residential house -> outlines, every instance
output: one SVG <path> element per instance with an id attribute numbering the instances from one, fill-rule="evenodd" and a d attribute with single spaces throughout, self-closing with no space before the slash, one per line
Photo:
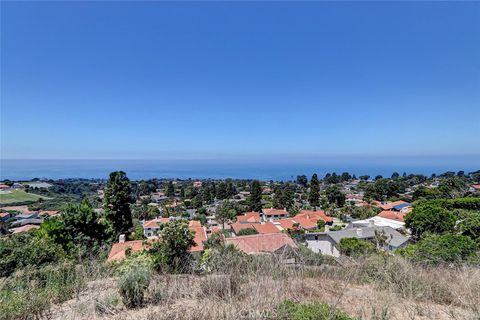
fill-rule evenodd
<path id="1" fill-rule="evenodd" d="M 0 221 L 5 221 L 9 219 L 12 215 L 10 213 L 6 212 L 0 212 Z"/>
<path id="2" fill-rule="evenodd" d="M 336 231 L 313 233 L 309 233 L 305 234 L 306 243 L 308 248 L 315 252 L 321 252 L 322 254 L 329 255 L 336 257 L 340 257 L 340 252 L 338 248 L 341 239 L 346 238 L 355 238 L 370 241 L 374 241 L 378 234 L 382 234 L 386 236 L 385 244 L 383 247 L 384 250 L 391 251 L 402 248 L 408 244 L 409 239 L 391 227 L 387 227 L 367 226 L 369 227 L 352 228 Z"/>
<path id="3" fill-rule="evenodd" d="M 287 209 L 276 209 L 270 208 L 272 209 L 262 209 L 261 215 L 264 222 L 265 221 L 273 221 L 285 218 L 288 218 L 289 214 L 286 210 Z"/>
<path id="4" fill-rule="evenodd" d="M 30 231 L 36 229 L 41 228 L 37 225 L 29 224 L 18 227 L 10 229 L 10 232 L 13 234 L 18 234 Z"/>
<path id="5" fill-rule="evenodd" d="M 160 224 L 169 222 L 171 220 L 168 218 L 157 218 L 152 220 L 148 220 L 143 223 L 144 235 L 145 237 L 149 238 L 158 236 L 158 233 L 160 229 Z"/>
<path id="6" fill-rule="evenodd" d="M 13 217 L 17 220 L 30 219 L 34 219 L 38 218 L 38 212 L 24 212 Z"/>
<path id="7" fill-rule="evenodd" d="M 294 241 L 284 233 L 275 233 L 273 234 L 259 234 L 229 238 L 225 239 L 225 243 L 234 245 L 239 250 L 245 253 L 255 255 L 273 254 L 282 256 L 285 258 L 285 262 L 294 262 L 295 253 L 298 251 L 298 247 Z"/>
<path id="8" fill-rule="evenodd" d="M 474 184 L 470 186 L 469 191 L 469 192 L 474 193 L 478 193 L 476 192 L 480 193 L 480 184 Z"/>
<path id="9" fill-rule="evenodd" d="M 15 227 L 29 225 L 39 225 L 43 223 L 43 219 L 41 218 L 30 218 L 28 219 L 20 219 L 13 222 L 11 224 L 12 227 Z"/>
<path id="10" fill-rule="evenodd" d="M 125 241 L 124 235 L 121 235 L 118 243 L 113 244 L 111 250 L 107 259 L 108 262 L 120 261 L 126 258 L 125 250 L 126 251 L 128 247 L 132 252 L 138 252 L 144 249 L 149 250 L 149 243 L 143 240 Z"/>
<path id="11" fill-rule="evenodd" d="M 48 211 L 41 211 L 39 212 L 39 216 L 48 217 L 55 217 L 60 215 L 61 213 L 60 211 L 56 210 L 52 210 Z"/>
<path id="12" fill-rule="evenodd" d="M 145 232 L 145 225 L 152 230 L 149 230 L 155 232 L 155 236 L 151 236 L 147 241 L 141 240 L 129 241 L 125 241 L 125 235 L 120 235 L 119 242 L 113 245 L 109 254 L 107 261 L 118 261 L 125 258 L 125 251 L 127 248 L 131 248 L 132 252 L 137 252 L 143 250 L 149 250 L 151 242 L 158 241 L 158 236 L 159 224 L 170 222 L 167 218 L 160 218 L 162 219 L 151 220 L 144 223 L 144 234 Z M 189 251 L 193 254 L 200 254 L 204 249 L 204 242 L 208 239 L 205 230 L 198 221 L 190 221 L 189 225 L 189 229 L 194 232 L 194 244 Z M 154 227 L 158 225 L 158 230 Z"/>
<path id="13" fill-rule="evenodd" d="M 238 216 L 236 217 L 238 223 L 248 223 L 246 224 L 255 223 L 260 223 L 261 221 L 261 217 L 259 213 L 252 211 L 253 212 L 248 212 L 246 213 L 242 216 Z"/>
<path id="14" fill-rule="evenodd" d="M 333 218 L 331 217 L 326 215 L 325 211 L 321 210 L 314 211 L 308 210 L 302 210 L 293 218 L 297 218 L 304 217 L 308 219 L 313 219 L 317 221 L 321 219 L 325 222 L 325 224 L 329 225 L 333 224 Z"/>
<path id="15" fill-rule="evenodd" d="M 371 226 L 384 227 L 390 227 L 396 230 L 402 230 L 405 228 L 403 222 L 396 221 L 388 219 L 387 219 L 377 216 L 366 219 L 353 221 L 352 221 L 348 227 L 346 228 L 357 228 Z"/>
<path id="16" fill-rule="evenodd" d="M 52 187 L 52 185 L 48 183 L 44 182 L 29 182 L 27 183 L 29 187 L 29 188 L 34 189 L 47 189 L 51 187 Z"/>
<path id="17" fill-rule="evenodd" d="M 265 234 L 280 233 L 280 230 L 276 227 L 274 223 L 267 221 L 268 222 L 260 223 L 241 223 L 237 222 L 230 225 L 232 236 L 238 236 L 239 232 L 244 229 L 252 229 L 256 230 L 259 234 Z"/>

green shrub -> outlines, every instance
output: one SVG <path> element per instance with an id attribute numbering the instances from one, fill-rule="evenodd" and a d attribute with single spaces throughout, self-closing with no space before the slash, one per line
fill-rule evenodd
<path id="1" fill-rule="evenodd" d="M 424 264 L 434 265 L 443 263 L 447 263 L 478 262 L 479 257 L 477 253 L 478 247 L 477 243 L 468 236 L 456 235 L 430 235 L 417 243 L 399 251 L 399 253 L 416 262 Z"/>
<path id="2" fill-rule="evenodd" d="M 151 275 L 151 270 L 144 265 L 140 265 L 133 268 L 129 268 L 119 277 L 118 284 L 118 288 L 123 302 L 127 308 L 133 308 L 141 306 L 143 303 L 146 292 L 150 283 Z"/>
<path id="3" fill-rule="evenodd" d="M 289 300 L 286 300 L 281 304 L 277 307 L 276 314 L 276 319 L 300 320 L 351 320 L 353 319 L 346 314 L 326 304 L 317 303 L 311 304 L 301 304 L 295 303 Z"/>
<path id="4" fill-rule="evenodd" d="M 0 320 L 38 318 L 42 317 L 49 308 L 52 303 L 58 303 L 69 299 L 78 294 L 85 284 L 85 277 L 84 270 L 68 263 L 55 266 L 47 266 L 37 269 L 32 267 L 24 269 L 3 280 L 0 284 Z"/>
<path id="5" fill-rule="evenodd" d="M 252 228 L 244 228 L 246 229 L 242 229 L 238 232 L 238 236 L 252 235 L 257 234 L 258 234 L 258 231 L 256 229 Z"/>
<path id="6" fill-rule="evenodd" d="M 328 230 L 333 231 L 338 231 L 343 229 L 342 225 L 337 225 L 330 227 L 330 229 Z"/>
<path id="7" fill-rule="evenodd" d="M 440 234 L 453 231 L 457 219 L 455 215 L 450 211 L 438 205 L 429 203 L 420 203 L 422 204 L 415 205 L 413 211 L 407 214 L 405 218 L 405 227 L 411 229 L 412 235 L 415 239 L 419 239 L 429 233 Z"/>
<path id="8" fill-rule="evenodd" d="M 348 256 L 359 256 L 369 254 L 375 251 L 373 244 L 364 240 L 359 239 L 355 238 L 344 238 L 341 239 L 338 247 L 340 252 Z"/>

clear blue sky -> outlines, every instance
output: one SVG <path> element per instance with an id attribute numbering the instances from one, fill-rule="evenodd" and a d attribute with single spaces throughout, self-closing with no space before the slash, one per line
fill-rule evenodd
<path id="1" fill-rule="evenodd" d="M 74 2 L 1 2 L 1 158 L 148 159 L 170 159 L 276 157 L 283 154 L 298 157 L 322 156 L 459 155 L 480 153 L 480 3 L 427 2 L 363 3 L 288 3 L 244 3 Z"/>

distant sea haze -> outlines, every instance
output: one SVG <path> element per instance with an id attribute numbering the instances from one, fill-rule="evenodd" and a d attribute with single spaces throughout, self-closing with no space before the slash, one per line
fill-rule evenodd
<path id="1" fill-rule="evenodd" d="M 0 179 L 19 180 L 29 180 L 34 178 L 47 179 L 86 178 L 108 178 L 108 174 L 112 171 L 120 170 L 125 171 L 130 179 L 137 180 L 155 178 L 203 179 L 207 178 L 216 179 L 234 178 L 285 181 L 295 179 L 297 175 L 305 174 L 309 177 L 316 172 L 321 178 L 328 172 L 341 173 L 347 171 L 358 176 L 363 175 L 390 177 L 393 172 L 431 175 L 433 173 L 440 174 L 447 171 L 456 171 L 463 170 L 467 172 L 475 171 L 480 169 L 480 156 L 447 157 L 388 158 L 368 157 L 356 158 L 294 159 L 262 160 L 160 160 L 49 160 L 15 159 L 0 159 Z"/>

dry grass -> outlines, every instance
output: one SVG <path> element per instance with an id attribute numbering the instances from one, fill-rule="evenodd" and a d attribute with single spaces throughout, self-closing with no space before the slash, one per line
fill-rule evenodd
<path id="1" fill-rule="evenodd" d="M 372 257 L 367 259 L 346 261 L 340 266 L 285 266 L 275 259 L 247 259 L 231 264 L 220 271 L 203 274 L 173 275 L 155 275 L 152 279 L 146 299 L 146 305 L 139 309 L 128 309 L 123 306 L 116 292 L 116 283 L 114 279 L 100 280 L 89 283 L 88 288 L 75 299 L 55 307 L 53 314 L 55 319 L 240 319 L 260 319 L 269 316 L 275 319 L 275 308 L 286 299 L 304 303 L 326 303 L 360 319 L 454 319 L 471 320 L 480 318 L 480 269 L 471 267 L 451 268 L 432 268 L 426 269 L 415 266 L 399 258 Z"/>

